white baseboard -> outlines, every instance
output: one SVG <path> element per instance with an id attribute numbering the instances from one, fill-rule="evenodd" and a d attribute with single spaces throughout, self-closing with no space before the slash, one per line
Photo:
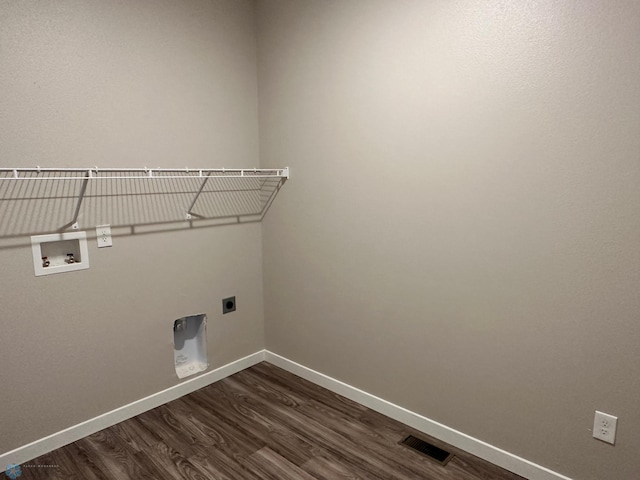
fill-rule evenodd
<path id="1" fill-rule="evenodd" d="M 272 352 L 265 351 L 265 360 L 272 364 L 363 405 L 371 409 L 403 423 L 415 429 L 508 470 L 530 480 L 572 480 L 558 473 L 494 446 L 394 404 L 345 383 L 299 364 Z"/>
<path id="2" fill-rule="evenodd" d="M 261 350 L 255 353 L 198 376 L 136 401 L 43 438 L 8 452 L 0 455 L 0 466 L 5 466 L 9 464 L 22 464 L 46 453 L 69 444 L 87 436 L 181 397 L 259 363 L 265 359 L 265 351 Z"/>

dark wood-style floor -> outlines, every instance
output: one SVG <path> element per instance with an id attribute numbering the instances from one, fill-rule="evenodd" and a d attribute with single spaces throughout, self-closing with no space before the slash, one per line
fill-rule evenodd
<path id="1" fill-rule="evenodd" d="M 267 363 L 262 363 L 198 391 L 47 454 L 23 465 L 20 479 L 110 480 L 145 479 L 162 480 L 293 479 L 312 480 L 358 479 L 367 480 L 380 479 L 513 480 L 521 478 L 467 454 L 451 449 L 456 454 L 445 467 L 397 443 L 410 433 L 444 446 L 406 426 Z"/>

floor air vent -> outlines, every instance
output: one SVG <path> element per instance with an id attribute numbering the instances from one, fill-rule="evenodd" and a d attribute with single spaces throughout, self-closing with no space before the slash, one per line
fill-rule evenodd
<path id="1" fill-rule="evenodd" d="M 399 442 L 402 445 L 412 449 L 425 456 L 443 465 L 445 465 L 453 456 L 453 454 L 412 435 L 408 435 L 405 439 Z"/>

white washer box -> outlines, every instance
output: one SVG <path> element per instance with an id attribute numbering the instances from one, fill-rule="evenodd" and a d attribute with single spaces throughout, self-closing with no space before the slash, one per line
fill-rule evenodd
<path id="1" fill-rule="evenodd" d="M 34 236 L 31 237 L 33 259 L 34 265 L 35 275 L 39 276 L 76 271 L 89 268 L 89 259 L 86 232 L 68 232 Z"/>

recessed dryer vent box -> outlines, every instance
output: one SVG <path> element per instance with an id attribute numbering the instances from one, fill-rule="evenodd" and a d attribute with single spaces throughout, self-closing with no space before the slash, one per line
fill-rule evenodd
<path id="1" fill-rule="evenodd" d="M 208 368 L 208 363 L 206 337 L 206 315 L 201 314 L 184 317 L 174 321 L 173 327 L 174 339 L 174 361 L 176 374 L 180 379 L 203 371 Z"/>
<path id="2" fill-rule="evenodd" d="M 89 261 L 86 232 L 69 232 L 34 236 L 31 237 L 33 259 L 35 272 L 35 276 L 39 276 L 75 271 L 89 268 Z"/>

